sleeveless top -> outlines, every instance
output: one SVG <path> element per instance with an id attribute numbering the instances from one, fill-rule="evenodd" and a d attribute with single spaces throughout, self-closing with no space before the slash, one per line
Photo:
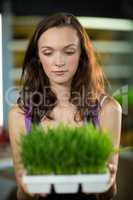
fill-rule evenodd
<path id="1" fill-rule="evenodd" d="M 96 105 L 91 111 L 91 116 L 92 118 L 91 119 L 94 126 L 97 127 L 99 126 L 99 122 L 98 113 L 96 111 Z M 25 121 L 25 130 L 27 134 L 30 130 L 31 126 L 31 118 L 26 112 L 24 117 Z M 83 122 L 86 123 L 88 122 L 88 117 L 86 117 Z"/>
<path id="2" fill-rule="evenodd" d="M 88 113 L 84 119 L 84 123 L 87 123 L 88 122 L 90 117 L 91 117 L 92 124 L 96 127 L 99 127 L 100 123 L 99 122 L 98 107 L 100 106 L 101 109 L 103 103 L 108 96 L 105 95 L 100 97 L 100 101 L 96 103 L 96 106 L 95 104 L 89 112 L 89 116 Z M 25 130 L 27 134 L 30 130 L 31 126 L 31 118 L 26 112 L 25 114 L 25 118 L 24 116 L 25 122 Z"/>

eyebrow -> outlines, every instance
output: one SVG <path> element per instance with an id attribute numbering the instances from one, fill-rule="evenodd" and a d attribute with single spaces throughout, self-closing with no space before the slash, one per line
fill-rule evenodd
<path id="1" fill-rule="evenodd" d="M 73 43 L 68 45 L 67 45 L 64 47 L 62 48 L 65 49 L 72 46 L 76 46 L 77 48 L 77 45 Z M 42 46 L 41 49 L 48 48 L 49 49 L 53 49 L 53 47 L 47 46 Z"/>

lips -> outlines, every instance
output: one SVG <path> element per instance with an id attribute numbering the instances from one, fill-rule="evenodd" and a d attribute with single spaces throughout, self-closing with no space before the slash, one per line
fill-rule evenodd
<path id="1" fill-rule="evenodd" d="M 54 71 L 52 72 L 59 73 L 63 73 L 67 71 L 64 71 L 60 70 L 62 71 Z"/>
<path id="2" fill-rule="evenodd" d="M 62 75 L 66 72 L 68 71 L 53 71 L 54 73 L 58 75 Z"/>

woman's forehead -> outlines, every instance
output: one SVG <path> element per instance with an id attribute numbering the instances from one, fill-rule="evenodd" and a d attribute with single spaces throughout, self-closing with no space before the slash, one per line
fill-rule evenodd
<path id="1" fill-rule="evenodd" d="M 44 32 L 40 37 L 38 43 L 38 45 L 42 47 L 42 46 L 51 47 L 61 46 L 63 48 L 66 46 L 72 45 L 79 46 L 79 38 L 77 32 L 74 28 L 68 27 L 53 27 L 55 28 L 51 28 Z"/>

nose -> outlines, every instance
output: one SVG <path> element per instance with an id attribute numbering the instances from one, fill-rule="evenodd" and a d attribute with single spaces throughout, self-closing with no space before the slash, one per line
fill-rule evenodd
<path id="1" fill-rule="evenodd" d="M 59 54 L 56 56 L 55 62 L 55 66 L 62 67 L 65 65 L 65 61 L 63 55 Z"/>
<path id="2" fill-rule="evenodd" d="M 66 64 L 64 63 L 60 64 L 62 63 L 58 64 L 54 64 L 58 67 L 62 67 Z"/>

